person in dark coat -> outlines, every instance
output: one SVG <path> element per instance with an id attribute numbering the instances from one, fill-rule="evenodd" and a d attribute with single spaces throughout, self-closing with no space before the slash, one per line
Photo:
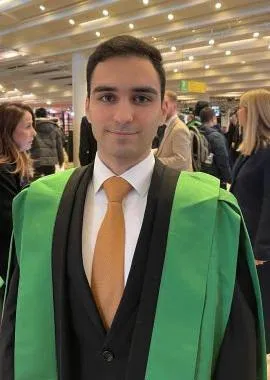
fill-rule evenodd
<path id="1" fill-rule="evenodd" d="M 238 150 L 239 147 L 242 141 L 242 129 L 240 125 L 239 126 L 239 122 L 237 114 L 237 110 L 235 110 L 230 116 L 230 122 L 228 127 L 228 131 L 225 134 L 225 138 L 226 138 L 229 150 L 229 154 L 231 165 L 232 168 L 240 154 Z"/>
<path id="2" fill-rule="evenodd" d="M 200 112 L 200 118 L 202 124 L 199 129 L 205 136 L 209 144 L 210 156 L 208 162 L 202 164 L 202 171 L 212 175 L 220 179 L 222 187 L 226 188 L 226 184 L 231 182 L 231 170 L 229 161 L 229 157 L 224 136 L 217 130 L 213 127 L 216 125 L 216 118 L 213 109 L 209 107 L 204 107 Z"/>
<path id="3" fill-rule="evenodd" d="M 5 282 L 7 273 L 9 250 L 12 227 L 12 203 L 13 199 L 20 191 L 25 184 L 30 180 L 32 173 L 31 161 L 27 152 L 30 148 L 36 134 L 35 129 L 35 119 L 32 109 L 27 105 L 19 103 L 5 103 L 0 106 L 0 276 Z M 3 287 L 0 296 L 0 305 L 3 294 Z"/>
<path id="4" fill-rule="evenodd" d="M 270 243 L 270 92 L 262 89 L 248 91 L 240 99 L 240 107 L 238 112 L 239 122 L 243 129 L 243 141 L 239 148 L 241 155 L 235 165 L 231 190 L 237 199 L 243 214 L 249 234 L 255 257 L 261 288 L 264 311 L 266 332 L 267 352 L 270 353 Z"/>
<path id="5" fill-rule="evenodd" d="M 91 125 L 88 121 L 86 116 L 84 116 L 81 121 L 80 132 L 80 137 L 79 158 L 81 166 L 84 166 L 89 164 L 94 161 L 97 149 L 97 143 L 92 131 L 92 127 Z"/>
<path id="6" fill-rule="evenodd" d="M 61 167 L 64 161 L 63 140 L 61 132 L 59 128 L 55 122 L 47 117 L 47 113 L 46 109 L 42 108 L 38 108 L 35 113 L 36 117 L 36 127 L 37 135 L 33 142 L 31 150 L 31 156 L 34 162 L 35 178 L 55 173 L 55 166 L 57 163 Z"/>

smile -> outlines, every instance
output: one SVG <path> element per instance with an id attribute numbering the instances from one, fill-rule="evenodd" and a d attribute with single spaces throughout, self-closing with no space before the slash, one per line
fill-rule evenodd
<path id="1" fill-rule="evenodd" d="M 131 132 L 117 131 L 113 131 L 107 130 L 107 132 L 113 134 L 123 136 L 128 136 L 135 135 L 139 132 Z"/>

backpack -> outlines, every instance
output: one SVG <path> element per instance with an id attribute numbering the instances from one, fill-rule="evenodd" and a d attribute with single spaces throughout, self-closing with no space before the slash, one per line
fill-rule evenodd
<path id="1" fill-rule="evenodd" d="M 201 171 L 202 169 L 202 164 L 208 164 L 209 158 L 211 154 L 211 151 L 209 143 L 205 136 L 200 130 L 201 122 L 196 119 L 192 121 L 187 125 L 189 129 L 191 137 L 191 142 L 192 160 L 193 170 L 196 171 Z"/>

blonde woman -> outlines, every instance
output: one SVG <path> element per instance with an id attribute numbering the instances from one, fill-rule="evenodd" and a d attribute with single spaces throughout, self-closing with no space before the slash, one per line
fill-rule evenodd
<path id="1" fill-rule="evenodd" d="M 34 127 L 34 117 L 32 109 L 27 105 L 19 103 L 5 103 L 0 106 L 0 276 L 4 281 L 6 276 L 8 257 L 9 245 L 12 228 L 12 202 L 14 197 L 19 193 L 22 188 L 29 180 L 32 175 L 31 161 L 27 152 L 30 148 L 36 133 Z"/>
<path id="2" fill-rule="evenodd" d="M 234 170 L 231 191 L 236 197 L 242 210 L 253 248 L 261 287 L 265 319 L 266 336 L 267 346 L 267 352 L 270 353 L 270 304 L 269 300 L 270 294 L 270 92 L 263 89 L 257 89 L 245 93 L 240 99 L 240 107 L 238 112 L 239 122 L 243 129 L 243 140 L 239 148 L 241 156 L 236 163 Z"/>

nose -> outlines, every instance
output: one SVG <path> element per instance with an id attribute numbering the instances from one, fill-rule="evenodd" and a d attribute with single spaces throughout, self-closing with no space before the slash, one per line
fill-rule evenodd
<path id="1" fill-rule="evenodd" d="M 36 130 L 32 127 L 32 135 L 34 138 L 37 134 Z"/>
<path id="2" fill-rule="evenodd" d="M 129 100 L 120 100 L 115 106 L 114 113 L 113 118 L 114 116 L 114 120 L 117 124 L 122 125 L 128 124 L 132 122 L 134 118 L 134 111 L 133 106 L 130 102 Z"/>

